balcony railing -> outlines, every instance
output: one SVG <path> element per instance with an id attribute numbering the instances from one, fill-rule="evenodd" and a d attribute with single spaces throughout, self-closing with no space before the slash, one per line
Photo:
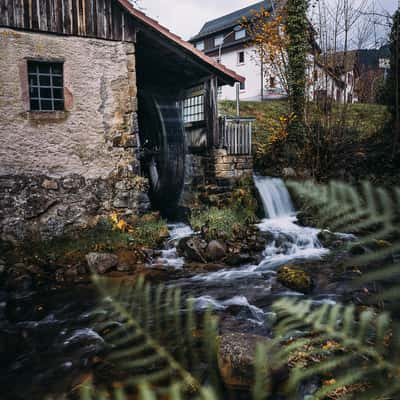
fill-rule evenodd
<path id="1" fill-rule="evenodd" d="M 222 148 L 225 148 L 230 155 L 252 155 L 252 123 L 256 120 L 253 118 L 231 117 L 222 117 L 220 120 L 220 144 Z"/>

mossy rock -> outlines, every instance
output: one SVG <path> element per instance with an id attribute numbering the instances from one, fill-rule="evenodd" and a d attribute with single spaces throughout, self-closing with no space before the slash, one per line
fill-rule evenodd
<path id="1" fill-rule="evenodd" d="M 314 284 L 312 279 L 310 275 L 306 272 L 297 268 L 296 268 L 289 265 L 281 267 L 278 271 L 277 278 L 278 282 L 288 288 L 298 292 L 307 294 L 313 290 Z"/>

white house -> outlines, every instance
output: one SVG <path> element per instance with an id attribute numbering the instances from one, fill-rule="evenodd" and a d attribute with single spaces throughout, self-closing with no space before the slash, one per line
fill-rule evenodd
<path id="1" fill-rule="evenodd" d="M 277 74 L 272 67 L 263 64 L 255 46 L 251 43 L 251 39 L 241 24 L 244 18 L 252 18 L 254 14 L 264 10 L 273 14 L 278 7 L 279 1 L 265 0 L 210 21 L 206 22 L 198 34 L 189 40 L 195 47 L 242 76 L 246 78 L 245 82 L 240 84 L 240 99 L 246 101 L 260 101 L 286 98 L 287 94 Z M 358 75 L 353 52 L 349 52 L 345 63 L 338 53 L 326 59 L 320 52 L 317 42 L 312 41 L 312 50 L 309 54 L 307 71 L 308 95 L 311 100 L 317 100 L 327 98 L 340 103 L 353 103 L 358 101 L 356 90 Z M 230 87 L 224 86 L 219 89 L 219 100 L 236 100 L 236 87 Z"/>
<path id="2" fill-rule="evenodd" d="M 277 99 L 286 97 L 286 92 L 280 84 L 278 77 L 273 74 L 271 70 L 262 65 L 260 58 L 257 54 L 255 47 L 251 45 L 251 41 L 245 29 L 241 28 L 241 22 L 242 18 L 251 18 L 254 12 L 259 12 L 263 9 L 269 11 L 273 10 L 271 2 L 266 0 L 244 8 L 210 21 L 206 22 L 198 34 L 189 40 L 198 49 L 202 51 L 236 72 L 247 79 L 240 86 L 240 96 L 241 100 L 254 101 L 273 99 Z M 223 100 L 236 100 L 236 88 L 225 86 L 220 89 L 219 99 Z"/>

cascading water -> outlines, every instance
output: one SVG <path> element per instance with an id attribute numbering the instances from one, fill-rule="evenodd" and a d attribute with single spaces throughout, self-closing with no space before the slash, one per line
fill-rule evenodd
<path id="1" fill-rule="evenodd" d="M 281 179 L 256 176 L 254 178 L 255 185 L 260 194 L 266 215 L 269 218 L 274 218 L 293 215 L 295 212 L 289 193 L 284 183 Z"/>
<path id="2" fill-rule="evenodd" d="M 279 178 L 259 177 L 254 178 L 256 186 L 260 194 L 265 212 L 267 216 L 258 226 L 260 230 L 267 233 L 272 239 L 264 251 L 263 255 L 264 257 L 260 264 L 256 265 L 250 265 L 234 270 L 230 269 L 204 275 L 200 275 L 193 278 L 195 280 L 199 280 L 212 281 L 216 279 L 229 280 L 253 276 L 260 276 L 267 273 L 273 276 L 276 268 L 286 263 L 310 259 L 319 259 L 330 251 L 323 247 L 318 239 L 319 230 L 313 228 L 300 226 L 296 224 L 297 220 L 296 213 L 289 193 L 283 181 Z"/>

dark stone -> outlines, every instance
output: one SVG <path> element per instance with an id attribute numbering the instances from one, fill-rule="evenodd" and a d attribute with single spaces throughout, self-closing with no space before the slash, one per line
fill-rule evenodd
<path id="1" fill-rule="evenodd" d="M 293 267 L 291 265 L 287 265 L 279 268 L 277 275 L 278 282 L 290 289 L 298 292 L 307 294 L 313 290 L 314 284 L 312 279 L 310 275 L 304 271 Z"/>
<path id="2" fill-rule="evenodd" d="M 86 257 L 86 259 L 89 269 L 94 272 L 99 274 L 103 274 L 115 268 L 118 264 L 118 258 L 116 255 L 105 253 L 89 253 Z"/>
<path id="3" fill-rule="evenodd" d="M 216 240 L 212 240 L 208 245 L 205 252 L 206 256 L 207 259 L 211 261 L 217 261 L 223 259 L 226 255 L 226 247 L 220 242 Z"/>

